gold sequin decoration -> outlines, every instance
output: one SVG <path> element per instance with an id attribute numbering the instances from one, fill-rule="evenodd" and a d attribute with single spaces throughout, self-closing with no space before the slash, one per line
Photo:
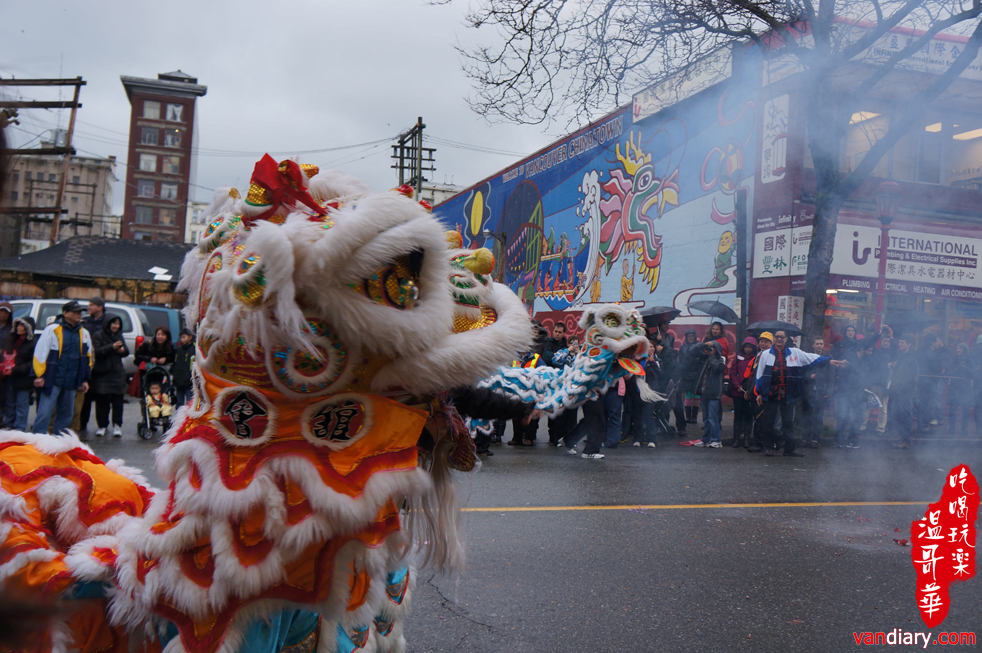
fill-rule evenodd
<path id="1" fill-rule="evenodd" d="M 267 189 L 253 182 L 251 184 L 246 196 L 246 202 L 251 205 L 268 205 L 270 202 Z"/>
<path id="2" fill-rule="evenodd" d="M 483 328 L 495 323 L 497 318 L 496 312 L 491 307 L 482 307 L 480 317 L 475 319 L 464 315 L 455 315 L 453 323 L 453 333 L 460 333 L 472 330 Z"/>
<path id="3" fill-rule="evenodd" d="M 237 230 L 242 222 L 242 217 L 237 215 L 224 219 L 217 219 L 211 223 L 202 237 L 200 245 L 201 249 L 206 253 L 210 253 L 236 236 Z"/>
<path id="4" fill-rule="evenodd" d="M 234 296 L 241 302 L 250 306 L 258 306 L 262 304 L 264 299 L 264 293 L 267 281 L 261 264 L 247 279 L 236 279 L 233 289 Z M 237 274 L 241 276 L 248 274 L 259 262 L 260 258 L 256 253 L 244 258 L 239 264 Z"/>
<path id="5" fill-rule="evenodd" d="M 207 364 L 208 372 L 239 385 L 246 385 L 252 387 L 264 389 L 274 389 L 265 364 L 265 354 L 262 347 L 256 346 L 254 357 L 248 353 L 241 336 L 236 336 L 230 345 L 215 350 L 210 357 Z"/>
<path id="6" fill-rule="evenodd" d="M 344 388 L 341 392 L 370 392 L 372 380 L 382 368 L 390 363 L 393 359 L 386 356 L 375 354 L 367 354 L 363 351 L 360 357 L 353 356 L 351 360 L 356 361 L 350 384 Z"/>
<path id="7" fill-rule="evenodd" d="M 361 284 L 349 284 L 352 289 L 360 292 L 376 303 L 402 309 L 411 308 L 418 296 L 417 280 L 410 267 L 408 257 L 400 257 L 396 262 L 379 269 Z"/>
<path id="8" fill-rule="evenodd" d="M 308 179 L 318 174 L 319 174 L 319 166 L 312 164 L 299 164 L 299 166 L 306 175 Z"/>

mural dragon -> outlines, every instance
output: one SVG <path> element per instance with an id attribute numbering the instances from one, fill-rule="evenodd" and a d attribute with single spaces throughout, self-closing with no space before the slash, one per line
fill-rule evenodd
<path id="1" fill-rule="evenodd" d="M 487 279 L 494 264 L 490 251 L 462 251 L 459 239 L 449 247 L 442 226 L 404 192 L 375 193 L 351 177 L 266 157 L 256 165 L 247 197 L 227 189 L 216 194 L 206 235 L 183 263 L 181 287 L 189 292 L 186 320 L 197 332 L 193 402 L 179 410 L 155 460 L 166 489 L 154 491 L 139 472 L 117 461 L 102 462 L 71 432 L 60 437 L 12 432 L 0 433 L 0 588 L 4 597 L 43 605 L 80 598 L 77 612 L 56 612 L 53 625 L 31 643 L 35 651 L 239 653 L 283 650 L 292 653 L 404 650 L 403 621 L 414 591 L 418 563 L 459 570 L 464 558 L 455 527 L 456 506 L 448 469 L 474 469 L 473 442 L 443 391 L 489 375 L 531 344 L 531 326 L 523 305 L 510 290 Z"/>
<path id="2" fill-rule="evenodd" d="M 633 130 L 628 136 L 622 155 L 619 142 L 614 153 L 621 166 L 610 171 L 611 178 L 600 186 L 608 195 L 599 201 L 601 220 L 599 239 L 599 252 L 608 273 L 625 246 L 634 245 L 644 280 L 653 292 L 657 286 L 662 254 L 661 236 L 656 233 L 654 221 L 663 215 L 667 206 L 679 206 L 678 170 L 663 178 L 656 177 L 651 155 L 642 152 L 640 131 L 635 142 Z"/>

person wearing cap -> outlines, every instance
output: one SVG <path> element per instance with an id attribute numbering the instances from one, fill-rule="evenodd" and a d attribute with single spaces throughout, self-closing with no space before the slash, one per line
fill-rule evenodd
<path id="1" fill-rule="evenodd" d="M 53 431 L 58 436 L 71 425 L 76 392 L 87 393 L 94 362 L 91 337 L 81 324 L 82 316 L 82 305 L 73 300 L 63 304 L 62 314 L 55 322 L 45 328 L 38 339 L 33 360 L 34 385 L 39 391 L 39 403 L 33 426 L 34 433 L 46 433 L 54 413 Z"/>
<path id="2" fill-rule="evenodd" d="M 764 440 L 762 424 L 762 409 L 756 402 L 755 386 L 756 376 L 761 354 L 773 345 L 773 336 L 771 332 L 765 331 L 758 336 L 757 345 L 758 351 L 752 363 L 747 366 L 744 375 L 744 381 L 741 385 L 746 400 L 750 402 L 753 416 L 753 423 L 751 431 L 752 436 L 746 450 L 751 453 L 758 453 L 764 450 Z"/>

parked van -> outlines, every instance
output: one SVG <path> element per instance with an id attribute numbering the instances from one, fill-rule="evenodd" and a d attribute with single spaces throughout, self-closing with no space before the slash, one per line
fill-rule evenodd
<path id="1" fill-rule="evenodd" d="M 106 302 L 105 309 L 107 314 L 119 316 L 122 322 L 123 336 L 130 353 L 123 361 L 127 375 L 133 375 L 137 369 L 134 359 L 135 349 L 153 334 L 148 318 L 140 307 L 129 304 Z M 13 311 L 13 318 L 29 316 L 34 318 L 38 334 L 52 320 L 61 314 L 63 305 L 70 300 L 60 299 L 22 299 L 10 301 Z M 80 300 L 82 306 L 87 306 L 86 301 Z"/>
<path id="2" fill-rule="evenodd" d="M 155 333 L 157 328 L 163 327 L 169 330 L 172 340 L 175 345 L 179 340 L 180 331 L 184 328 L 184 321 L 182 311 L 178 309 L 155 306 L 140 305 L 140 309 L 146 316 L 149 322 L 150 328 L 150 333 Z"/>

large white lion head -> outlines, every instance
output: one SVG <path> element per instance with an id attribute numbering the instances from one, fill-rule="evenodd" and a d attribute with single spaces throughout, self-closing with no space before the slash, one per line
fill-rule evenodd
<path id="1" fill-rule="evenodd" d="M 593 349 L 607 349 L 622 358 L 633 359 L 647 354 L 649 344 L 642 318 L 636 310 L 626 308 L 616 304 L 607 304 L 599 307 L 589 308 L 584 311 L 579 322 L 579 327 L 585 331 L 584 340 L 584 351 L 589 352 Z"/>

